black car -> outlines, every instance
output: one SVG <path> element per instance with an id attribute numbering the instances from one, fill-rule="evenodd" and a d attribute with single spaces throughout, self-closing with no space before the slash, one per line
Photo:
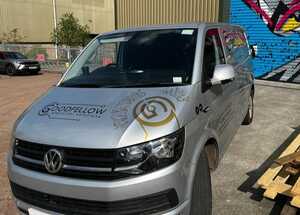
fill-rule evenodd
<path id="1" fill-rule="evenodd" d="M 23 73 L 34 74 L 38 74 L 41 69 L 39 62 L 34 60 L 30 60 L 20 53 L 16 52 L 0 51 L 0 70 L 1 72 L 5 72 L 9 75 L 11 76 L 17 74 Z"/>

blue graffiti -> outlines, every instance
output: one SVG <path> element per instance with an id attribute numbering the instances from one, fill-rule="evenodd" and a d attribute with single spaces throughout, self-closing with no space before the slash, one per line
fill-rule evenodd
<path id="1" fill-rule="evenodd" d="M 270 27 L 263 21 L 265 21 L 257 12 L 253 10 L 242 0 L 231 0 L 231 10 L 230 21 L 231 23 L 240 25 L 245 28 L 248 35 L 249 43 L 253 45 L 257 46 L 257 55 L 253 62 L 254 69 L 256 77 L 260 77 L 296 60 L 296 59 L 300 58 L 300 33 L 294 33 L 283 35 L 274 34 L 270 29 Z M 274 2 L 278 2 L 278 0 L 274 0 Z"/>

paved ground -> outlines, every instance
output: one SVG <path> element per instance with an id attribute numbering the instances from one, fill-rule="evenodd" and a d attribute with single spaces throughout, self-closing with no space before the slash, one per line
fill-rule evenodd
<path id="1" fill-rule="evenodd" d="M 267 86 L 257 86 L 257 91 L 255 100 L 256 112 L 254 123 L 250 126 L 241 128 L 230 146 L 217 171 L 212 174 L 213 180 L 213 209 L 214 215 L 235 215 L 246 214 L 250 215 L 255 214 L 259 215 L 280 214 L 282 207 L 282 200 L 275 204 L 271 201 L 265 199 L 261 199 L 261 192 L 253 186 L 256 180 L 270 162 L 271 158 L 279 154 L 280 150 L 284 149 L 291 138 L 299 131 L 300 119 L 300 90 L 294 90 L 282 88 L 275 88 Z M 48 74 L 44 74 L 37 76 L 22 76 L 10 78 L 0 75 L 0 171 L 0 211 L 0 215 L 13 215 L 17 214 L 13 203 L 11 199 L 6 173 L 6 168 L 5 159 L 9 144 L 9 133 L 15 119 L 33 100 L 59 79 L 60 75 Z"/>
<path id="2" fill-rule="evenodd" d="M 280 199 L 276 205 L 271 201 L 261 198 L 261 191 L 256 189 L 254 185 L 256 181 L 273 159 L 281 153 L 300 130 L 300 90 L 294 90 L 282 88 L 276 88 L 268 86 L 256 86 L 255 109 L 255 120 L 251 126 L 242 126 L 227 151 L 217 171 L 212 174 L 213 184 L 213 201 L 214 206 L 213 210 L 215 215 L 237 215 L 241 214 L 256 215 L 281 214 L 282 206 L 284 199 Z"/>
<path id="3" fill-rule="evenodd" d="M 10 131 L 16 118 L 20 115 L 27 106 L 31 104 L 33 100 L 43 93 L 48 88 L 56 82 L 60 76 L 51 74 L 42 74 L 44 75 L 32 76 L 20 76 L 9 78 L 9 77 L 0 75 L 0 171 L 0 215 L 13 215 L 17 214 L 16 210 L 13 203 L 11 199 L 6 173 L 6 164 L 5 159 L 9 144 L 9 137 Z"/>

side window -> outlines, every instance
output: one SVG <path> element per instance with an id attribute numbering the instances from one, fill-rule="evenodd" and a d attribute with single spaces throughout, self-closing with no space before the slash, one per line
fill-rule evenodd
<path id="1" fill-rule="evenodd" d="M 118 48 L 116 44 L 117 43 L 106 43 L 108 44 L 103 44 L 100 49 L 98 54 L 99 54 L 100 65 L 105 66 L 111 64 L 116 64 L 117 62 L 117 58 Z"/>
<path id="2" fill-rule="evenodd" d="M 89 66 L 93 65 L 96 66 L 100 66 L 100 67 L 112 64 L 116 64 L 117 59 L 117 55 L 118 49 L 117 45 L 113 43 L 105 43 L 107 44 L 103 44 L 96 49 L 96 50 L 90 57 L 87 62 L 88 62 Z"/>
<path id="3" fill-rule="evenodd" d="M 226 52 L 227 56 L 226 57 L 229 63 L 230 64 L 235 65 L 244 60 L 249 56 L 249 49 L 248 45 L 247 40 L 244 33 L 241 29 L 223 29 L 222 32 L 226 46 Z"/>
<path id="4" fill-rule="evenodd" d="M 203 61 L 203 73 L 202 78 L 203 82 L 202 86 L 207 87 L 203 89 L 204 91 L 208 88 L 207 83 L 210 79 L 212 79 L 214 71 L 216 65 L 220 64 L 224 64 L 226 63 L 221 41 L 219 34 L 218 29 L 211 29 L 207 31 L 205 38 L 204 52 Z"/>

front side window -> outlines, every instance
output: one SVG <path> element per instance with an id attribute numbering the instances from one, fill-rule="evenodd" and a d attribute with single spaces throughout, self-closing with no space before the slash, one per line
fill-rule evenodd
<path id="1" fill-rule="evenodd" d="M 20 53 L 16 52 L 5 52 L 4 55 L 6 58 L 11 59 L 26 59 L 26 57 Z"/>
<path id="2" fill-rule="evenodd" d="M 205 38 L 204 50 L 203 63 L 203 87 L 207 86 L 207 82 L 211 79 L 213 78 L 213 76 L 214 70 L 216 65 L 220 64 L 224 64 L 226 63 L 221 40 L 219 34 L 218 29 L 211 29 L 207 31 Z"/>
<path id="3" fill-rule="evenodd" d="M 180 85 L 190 84 L 192 79 L 197 37 L 197 29 L 170 29 L 168 30 L 156 30 L 133 32 L 119 34 L 115 34 L 100 37 L 93 41 L 72 66 L 60 85 L 62 87 L 126 87 L 147 86 Z"/>

